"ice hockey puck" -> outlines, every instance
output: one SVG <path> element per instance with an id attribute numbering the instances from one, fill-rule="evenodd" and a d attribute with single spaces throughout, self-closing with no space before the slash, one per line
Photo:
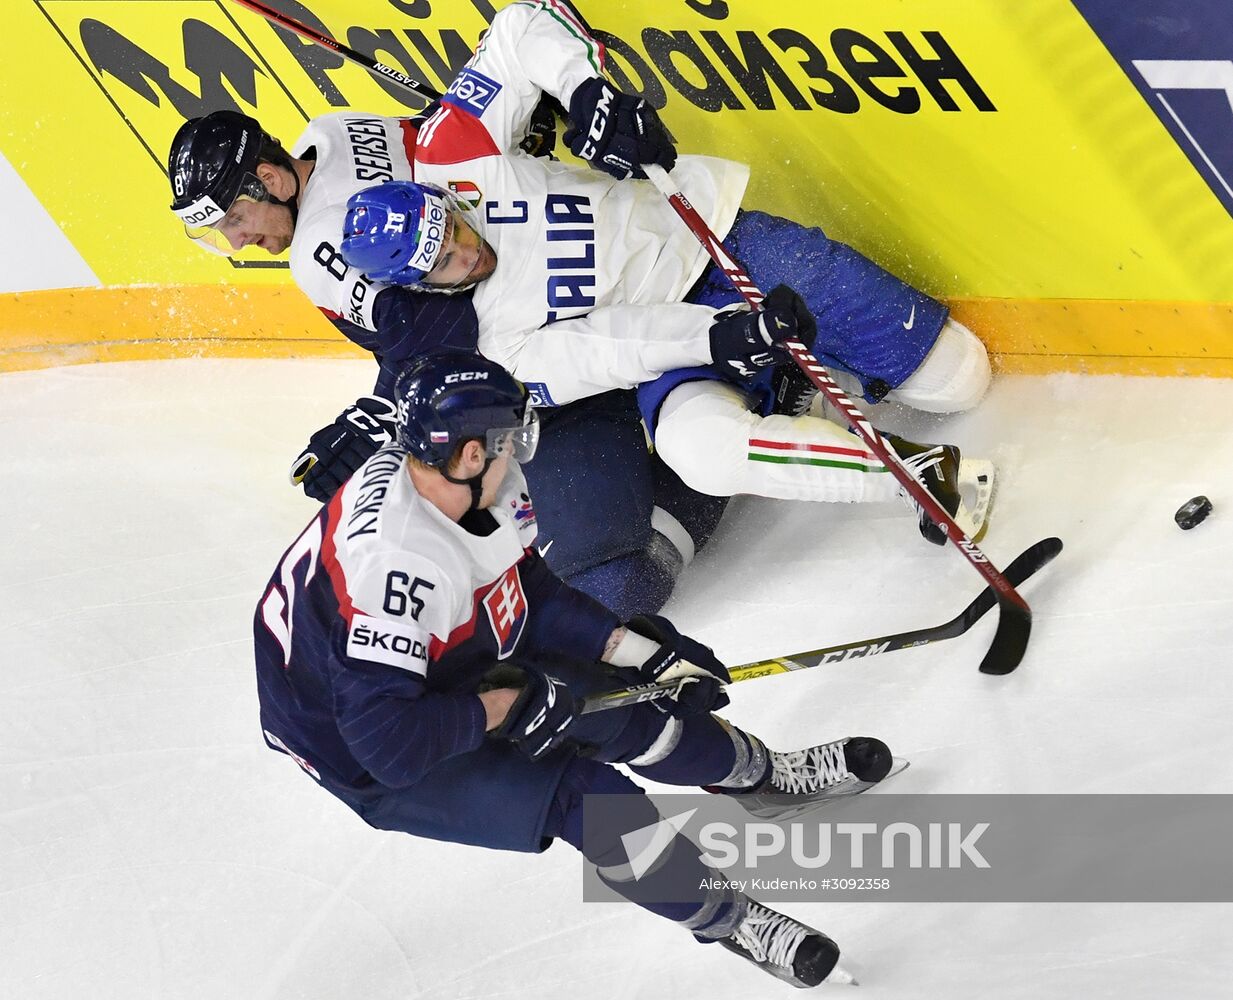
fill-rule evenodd
<path id="1" fill-rule="evenodd" d="M 1175 514 L 1175 521 L 1182 530 L 1189 530 L 1203 521 L 1213 511 L 1213 506 L 1210 500 L 1205 496 L 1200 495 L 1189 500 L 1179 508 Z"/>

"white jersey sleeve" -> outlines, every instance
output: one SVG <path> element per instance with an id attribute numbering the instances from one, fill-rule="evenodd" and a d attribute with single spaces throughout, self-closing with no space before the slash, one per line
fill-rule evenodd
<path id="1" fill-rule="evenodd" d="M 448 574 L 437 565 L 420 555 L 387 547 L 375 547 L 360 558 L 347 576 L 347 586 L 353 607 L 347 636 L 346 655 L 351 658 L 386 664 L 427 677 L 433 640 L 442 641 L 450 635 L 452 618 L 456 617 L 454 589 Z"/>
<path id="2" fill-rule="evenodd" d="M 314 167 L 302 194 L 291 250 L 290 264 L 293 280 L 328 318 L 345 320 L 370 331 L 376 331 L 372 305 L 378 293 L 387 286 L 371 280 L 346 264 L 339 251 L 348 198 L 361 190 L 387 180 L 411 180 L 415 129 L 409 119 L 393 118 L 359 112 L 339 112 L 316 117 L 292 147 L 292 156 L 313 158 Z"/>
<path id="3" fill-rule="evenodd" d="M 589 34 L 572 10 L 557 0 L 519 0 L 497 13 L 471 59 L 452 82 L 443 99 L 480 119 L 500 151 L 513 151 L 525 133 L 528 118 L 545 91 L 568 105 L 571 94 L 582 82 L 603 75 L 604 47 Z"/>
<path id="4" fill-rule="evenodd" d="M 616 305 L 599 308 L 581 317 L 558 321 L 529 333 L 520 352 L 510 361 L 511 373 L 537 392 L 542 403 L 560 405 L 614 388 L 631 388 L 671 370 L 708 364 L 711 359 L 709 332 L 715 313 L 708 307 L 685 303 L 655 305 Z"/>

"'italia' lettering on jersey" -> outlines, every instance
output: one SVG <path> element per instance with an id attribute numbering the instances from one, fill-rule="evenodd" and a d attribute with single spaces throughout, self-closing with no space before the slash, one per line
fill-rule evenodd
<path id="1" fill-rule="evenodd" d="M 546 259 L 548 274 L 546 289 L 547 310 L 545 323 L 558 319 L 558 310 L 588 310 L 596 305 L 595 240 L 594 213 L 588 196 L 562 193 L 549 193 L 545 200 L 546 236 L 552 256 Z"/>
<path id="2" fill-rule="evenodd" d="M 516 565 L 509 568 L 493 585 L 482 600 L 488 615 L 498 647 L 498 659 L 505 659 L 514 651 L 521 637 L 527 618 L 528 607 Z"/>

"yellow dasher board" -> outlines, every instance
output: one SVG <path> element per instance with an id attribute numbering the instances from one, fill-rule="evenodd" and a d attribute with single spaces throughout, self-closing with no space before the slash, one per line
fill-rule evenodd
<path id="1" fill-rule="evenodd" d="M 821 226 L 932 294 L 948 299 L 1012 368 L 1233 372 L 1233 219 L 1206 177 L 1081 11 L 1069 0 L 868 0 L 849 4 L 788 0 L 770 5 L 737 0 L 579 0 L 578 6 L 607 46 L 609 74 L 661 108 L 682 149 L 745 159 L 755 167 L 746 204 Z M 227 0 L 10 0 L 7 57 L 0 65 L 0 148 L 105 286 L 227 286 L 251 292 L 242 301 L 219 296 L 216 309 L 247 309 L 252 330 L 278 330 L 289 311 L 286 268 L 257 250 L 234 262 L 204 254 L 185 240 L 168 210 L 167 145 L 183 118 L 225 106 L 251 113 L 289 144 L 312 116 L 345 106 L 391 114 L 417 109 L 420 101 Z M 443 90 L 495 11 L 486 0 L 272 0 L 278 8 L 401 71 Z M 0 297 L 0 327 L 30 329 L 30 295 Z M 300 339 L 315 318 L 301 310 L 292 326 Z M 179 328 L 163 309 L 159 329 L 174 339 Z M 222 290 L 181 293 L 208 303 Z M 334 339 L 324 324 L 312 336 Z"/>

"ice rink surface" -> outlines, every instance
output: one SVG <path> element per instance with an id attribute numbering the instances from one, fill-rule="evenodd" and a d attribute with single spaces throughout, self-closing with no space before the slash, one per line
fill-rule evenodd
<path id="1" fill-rule="evenodd" d="M 0 586 L 0 996 L 9 1000 L 409 1000 L 791 997 L 792 988 L 632 907 L 581 903 L 581 861 L 562 844 L 539 856 L 490 853 L 373 831 L 260 740 L 250 646 L 250 615 L 279 556 L 314 511 L 284 473 L 309 433 L 372 384 L 366 362 L 183 361 L 85 366 L 0 376 L 0 489 L 5 515 Z M 944 421 L 884 411 L 882 425 L 993 457 L 1002 476 L 986 553 L 1001 566 L 1039 537 L 1061 535 L 1067 550 L 1025 588 L 1037 624 L 1024 666 L 1006 678 L 978 674 L 994 616 L 955 641 L 736 686 L 728 716 L 782 750 L 847 735 L 876 734 L 913 762 L 895 792 L 1233 792 L 1233 434 L 1233 381 L 1002 376 L 976 413 Z M 1233 995 L 1233 905 L 814 904 L 782 906 L 837 939 L 864 984 L 821 991 L 871 1000 L 911 998 L 1221 998 Z M 959 554 L 926 546 L 900 504 L 855 508 L 745 499 L 733 504 L 717 537 L 684 574 L 668 613 L 731 662 L 938 623 L 953 616 L 983 585 Z M 1212 497 L 1216 513 L 1190 533 L 1174 526 L 1173 510 L 1199 492 Z"/>

